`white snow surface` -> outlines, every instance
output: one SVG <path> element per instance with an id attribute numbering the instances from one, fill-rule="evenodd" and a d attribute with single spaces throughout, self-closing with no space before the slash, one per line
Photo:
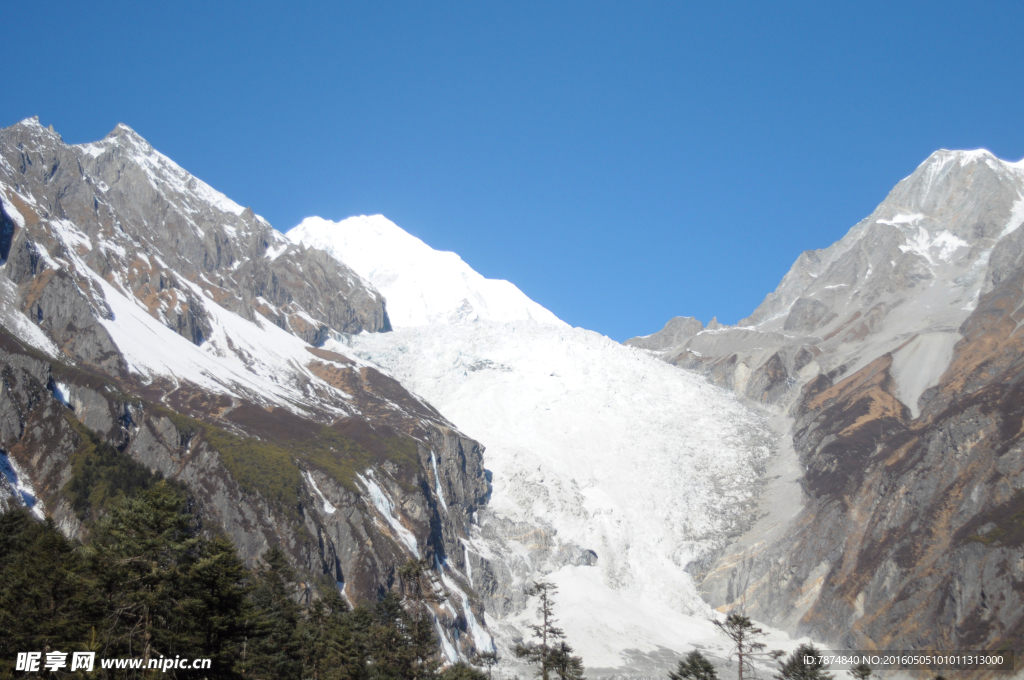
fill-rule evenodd
<path id="1" fill-rule="evenodd" d="M 418 559 L 420 555 L 417 540 L 410 530 L 401 524 L 400 518 L 396 516 L 394 509 L 395 504 L 387 493 L 376 481 L 373 470 L 368 470 L 366 476 L 360 474 L 356 475 L 362 485 L 366 490 L 374 507 L 392 529 L 397 540 L 401 541 Z"/>
<path id="2" fill-rule="evenodd" d="M 587 635 L 570 639 L 591 666 L 620 666 L 624 649 L 654 650 L 674 639 L 676 649 L 713 613 L 701 599 L 685 566 L 718 545 L 716 541 L 741 518 L 740 504 L 752 497 L 768 450 L 762 440 L 751 442 L 766 431 L 764 421 L 729 394 L 697 377 L 591 331 L 525 321 L 502 323 L 479 321 L 473 324 L 424 326 L 352 337 L 350 351 L 389 370 L 398 380 L 434 405 L 465 433 L 486 445 L 484 464 L 493 474 L 493 491 L 487 512 L 551 529 L 559 541 L 595 551 L 597 567 L 564 567 L 548 577 L 563 585 L 556 612 L 567 629 Z M 630 625 L 620 625 L 604 608 L 609 602 L 630 602 Z"/>
<path id="3" fill-rule="evenodd" d="M 313 490 L 321 500 L 326 514 L 331 515 L 335 513 L 337 509 L 332 503 L 330 503 L 320 489 L 312 475 L 309 471 L 305 471 L 304 475 L 307 481 Z"/>
<path id="4" fill-rule="evenodd" d="M 366 279 L 385 296 L 390 321 L 395 328 L 433 324 L 451 324 L 481 320 L 508 321 L 531 319 L 537 322 L 561 326 L 566 325 L 549 311 L 529 298 L 510 282 L 485 278 L 470 267 L 455 253 L 435 250 L 381 215 L 351 217 L 337 223 L 318 217 L 310 217 L 285 234 L 292 242 L 324 250 Z"/>
<path id="5" fill-rule="evenodd" d="M 7 480 L 10 485 L 19 496 L 22 505 L 30 510 L 40 520 L 45 519 L 45 509 L 43 501 L 39 499 L 28 477 L 7 453 L 0 449 L 0 472 Z"/>

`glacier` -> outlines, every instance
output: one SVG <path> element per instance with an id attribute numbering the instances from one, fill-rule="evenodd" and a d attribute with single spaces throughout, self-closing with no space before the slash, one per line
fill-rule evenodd
<path id="1" fill-rule="evenodd" d="M 380 216 L 333 222 L 311 217 L 286 235 L 292 242 L 328 250 L 384 294 L 395 331 L 327 339 L 324 349 L 344 352 L 381 367 L 441 412 L 462 431 L 486 445 L 484 462 L 492 477 L 492 496 L 466 549 L 510 581 L 496 586 L 513 605 L 487 607 L 486 623 L 505 652 L 532 621 L 532 606 L 509 595 L 541 577 L 560 587 L 555 613 L 589 669 L 635 666 L 638 655 L 686 651 L 695 645 L 727 657 L 726 641 L 709 621 L 716 615 L 701 598 L 691 574 L 749 525 L 773 442 L 765 416 L 700 377 L 668 365 L 648 352 L 622 345 L 594 332 L 569 326 L 525 296 L 495 297 L 488 282 L 452 253 L 438 253 Z M 557 548 L 542 554 L 515 527 L 534 526 Z M 477 313 L 457 318 L 447 312 L 459 297 L 479 302 Z M 550 557 L 574 552 L 597 556 L 589 563 Z M 476 568 L 472 581 L 480 587 L 481 570 Z M 406 256 L 416 264 L 405 270 Z"/>

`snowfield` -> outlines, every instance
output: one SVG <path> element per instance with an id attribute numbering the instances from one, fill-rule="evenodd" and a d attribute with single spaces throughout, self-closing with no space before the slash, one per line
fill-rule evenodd
<path id="1" fill-rule="evenodd" d="M 529 298 L 509 281 L 487 279 L 470 267 L 455 253 L 434 250 L 381 215 L 351 217 L 340 222 L 333 222 L 317 217 L 307 218 L 285 235 L 293 242 L 324 250 L 357 272 L 385 296 L 389 317 L 394 327 L 456 323 L 477 320 L 508 321 L 531 319 L 547 324 L 564 325 L 555 315 Z"/>
<path id="2" fill-rule="evenodd" d="M 769 452 L 769 430 L 763 416 L 738 402 L 732 395 L 641 350 L 622 345 L 596 333 L 569 327 L 516 289 L 517 296 L 494 296 L 492 285 L 452 253 L 438 253 L 381 217 L 358 218 L 337 223 L 311 218 L 287 235 L 293 242 L 325 248 L 384 293 L 396 331 L 328 341 L 324 349 L 338 349 L 382 367 L 486 447 L 484 465 L 492 474 L 493 493 L 486 511 L 480 513 L 479 526 L 506 527 L 521 521 L 539 529 L 558 545 L 597 554 L 596 564 L 565 563 L 540 554 L 530 537 L 479 531 L 466 550 L 505 565 L 513 583 L 499 583 L 499 589 L 518 592 L 533 579 L 547 578 L 560 586 L 555 615 L 589 668 L 634 666 L 636 655 L 686 650 L 697 644 L 724 655 L 724 639 L 708 621 L 715 613 L 701 600 L 687 566 L 707 557 L 747 526 Z M 513 611 L 489 607 L 486 622 L 504 650 L 532 621 L 533 609 L 521 600 Z M 459 316 L 448 313 L 460 299 L 470 303 L 474 313 Z"/>
<path id="3" fill-rule="evenodd" d="M 705 620 L 712 613 L 698 593 L 686 566 L 722 545 L 724 537 L 740 532 L 769 453 L 765 421 L 724 391 L 636 349 L 625 347 L 593 332 L 523 321 L 511 323 L 482 322 L 401 329 L 392 333 L 355 335 L 348 350 L 390 371 L 402 383 L 435 406 L 460 429 L 486 446 L 485 467 L 492 472 L 493 493 L 487 512 L 553 530 L 558 541 L 594 551 L 599 559 L 594 567 L 565 566 L 547 576 L 563 587 L 557 611 L 568 634 L 589 665 L 619 666 L 622 652 L 632 647 L 649 652 L 674 640 L 676 649 L 699 630 L 714 638 Z M 623 618 L 608 616 L 609 602 L 630 613 Z"/>

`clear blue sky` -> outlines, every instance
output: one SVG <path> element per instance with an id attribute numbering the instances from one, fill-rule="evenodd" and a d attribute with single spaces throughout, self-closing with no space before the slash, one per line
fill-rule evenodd
<path id="1" fill-rule="evenodd" d="M 734 323 L 754 309 L 802 250 L 827 246 L 873 209 L 894 184 L 937 148 L 986 148 L 1012 161 L 1024 157 L 1024 2 L 660 2 L 158 3 L 6 3 L 2 126 L 35 114 L 73 143 L 96 140 L 124 121 L 192 173 L 286 230 L 310 214 L 335 219 L 362 213 L 382 213 L 435 248 L 455 251 L 485 276 L 508 279 L 567 321 L 621 339 L 654 331 L 675 314 Z"/>

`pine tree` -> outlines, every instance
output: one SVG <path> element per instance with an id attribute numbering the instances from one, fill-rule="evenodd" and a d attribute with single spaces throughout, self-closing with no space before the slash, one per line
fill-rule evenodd
<path id="1" fill-rule="evenodd" d="M 753 678 L 755 674 L 751 656 L 760 652 L 764 649 L 766 645 L 756 640 L 765 633 L 761 628 L 754 626 L 748 617 L 737 614 L 729 614 L 724 621 L 715 620 L 711 621 L 724 632 L 734 643 L 733 653 L 738 659 L 738 680 L 742 680 L 746 677 Z"/>
<path id="2" fill-rule="evenodd" d="M 243 661 L 243 669 L 247 676 L 260 680 L 296 680 L 301 677 L 302 665 L 302 647 L 298 635 L 298 626 L 302 613 L 297 601 L 295 572 L 289 564 L 285 552 L 279 547 L 273 547 L 261 556 L 265 565 L 257 571 L 251 598 L 254 609 L 252 622 L 253 634 L 247 643 Z"/>
<path id="3" fill-rule="evenodd" d="M 305 619 L 300 626 L 299 632 L 303 653 L 303 678 L 310 680 L 356 680 L 364 675 L 365 660 L 360 652 L 356 634 L 353 629 L 353 617 L 350 607 L 333 588 L 321 598 L 316 600 L 308 610 Z"/>
<path id="4" fill-rule="evenodd" d="M 557 627 L 553 612 L 554 601 L 553 596 L 558 590 L 551 582 L 536 582 L 524 591 L 528 597 L 538 597 L 537 615 L 541 623 L 529 625 L 537 641 L 517 644 L 514 651 L 516 656 L 539 666 L 537 676 L 545 680 L 549 680 L 553 670 L 561 678 L 572 678 L 579 680 L 583 678 L 583 667 L 581 658 L 572 655 L 572 648 L 563 642 L 565 636 L 564 631 Z"/>
<path id="5" fill-rule="evenodd" d="M 699 650 L 693 650 L 684 659 L 679 661 L 676 671 L 670 671 L 669 676 L 670 680 L 717 680 L 718 676 L 714 667 L 706 657 Z"/>
<path id="6" fill-rule="evenodd" d="M 475 665 L 480 666 L 484 666 L 488 669 L 487 674 L 488 680 L 491 680 L 493 667 L 498 664 L 499 658 L 497 652 L 492 650 L 493 651 L 482 652 L 478 652 L 471 661 Z"/>
<path id="7" fill-rule="evenodd" d="M 557 643 L 553 648 L 550 654 L 549 666 L 556 674 L 560 680 L 585 680 L 582 659 L 578 656 L 573 655 L 573 648 L 563 640 Z"/>
<path id="8" fill-rule="evenodd" d="M 182 607 L 182 571 L 193 558 L 200 541 L 190 531 L 191 517 L 184 512 L 184 497 L 168 483 L 160 482 L 130 498 L 122 499 L 100 523 L 94 539 L 87 547 L 86 554 L 105 602 L 106 616 L 104 653 L 142 657 L 144 665 L 155 655 L 173 655 L 177 649 L 187 653 L 193 643 L 187 614 Z"/>
<path id="9" fill-rule="evenodd" d="M 872 669 L 867 663 L 862 663 L 852 668 L 850 672 L 857 680 L 867 680 L 872 674 Z"/>
<path id="10" fill-rule="evenodd" d="M 410 633 L 412 629 L 412 618 L 395 592 L 391 591 L 375 603 L 369 611 L 369 621 L 361 620 L 361 627 L 365 631 L 362 636 L 367 662 L 367 671 L 370 677 L 376 679 L 404 679 L 412 677 L 417 670 L 419 655 L 414 647 Z M 356 615 L 357 619 L 363 618 L 358 609 Z"/>
<path id="11" fill-rule="evenodd" d="M 486 676 L 480 671 L 476 669 L 464 662 L 460 661 L 447 667 L 439 676 L 439 680 L 485 680 Z"/>
<path id="12" fill-rule="evenodd" d="M 253 611 L 249 597 L 252 587 L 248 581 L 249 574 L 238 557 L 233 544 L 228 539 L 222 537 L 200 543 L 195 560 L 188 564 L 182 575 L 182 623 L 188 627 L 192 637 L 191 649 L 184 650 L 193 655 L 213 659 L 209 678 L 230 678 L 236 676 L 236 665 L 239 661 L 244 640 L 253 633 Z"/>
<path id="13" fill-rule="evenodd" d="M 410 559 L 399 571 L 405 606 L 411 618 L 408 635 L 412 657 L 412 666 L 409 677 L 413 680 L 434 677 L 441 664 L 437 640 L 433 627 L 434 616 L 429 605 L 438 601 L 427 559 L 417 560 Z"/>
<path id="14" fill-rule="evenodd" d="M 0 515 L 0 678 L 14 677 L 22 674 L 13 672 L 15 653 L 27 651 L 83 651 L 91 631 L 101 615 L 100 603 L 75 543 L 65 538 L 50 519 L 40 523 L 19 507 Z"/>
<path id="15" fill-rule="evenodd" d="M 811 644 L 802 644 L 787 657 L 786 661 L 780 662 L 779 672 L 773 676 L 777 680 L 833 680 L 833 675 L 826 672 L 827 667 L 816 660 L 808 662 L 807 658 L 811 657 L 818 658 L 822 653 Z"/>

